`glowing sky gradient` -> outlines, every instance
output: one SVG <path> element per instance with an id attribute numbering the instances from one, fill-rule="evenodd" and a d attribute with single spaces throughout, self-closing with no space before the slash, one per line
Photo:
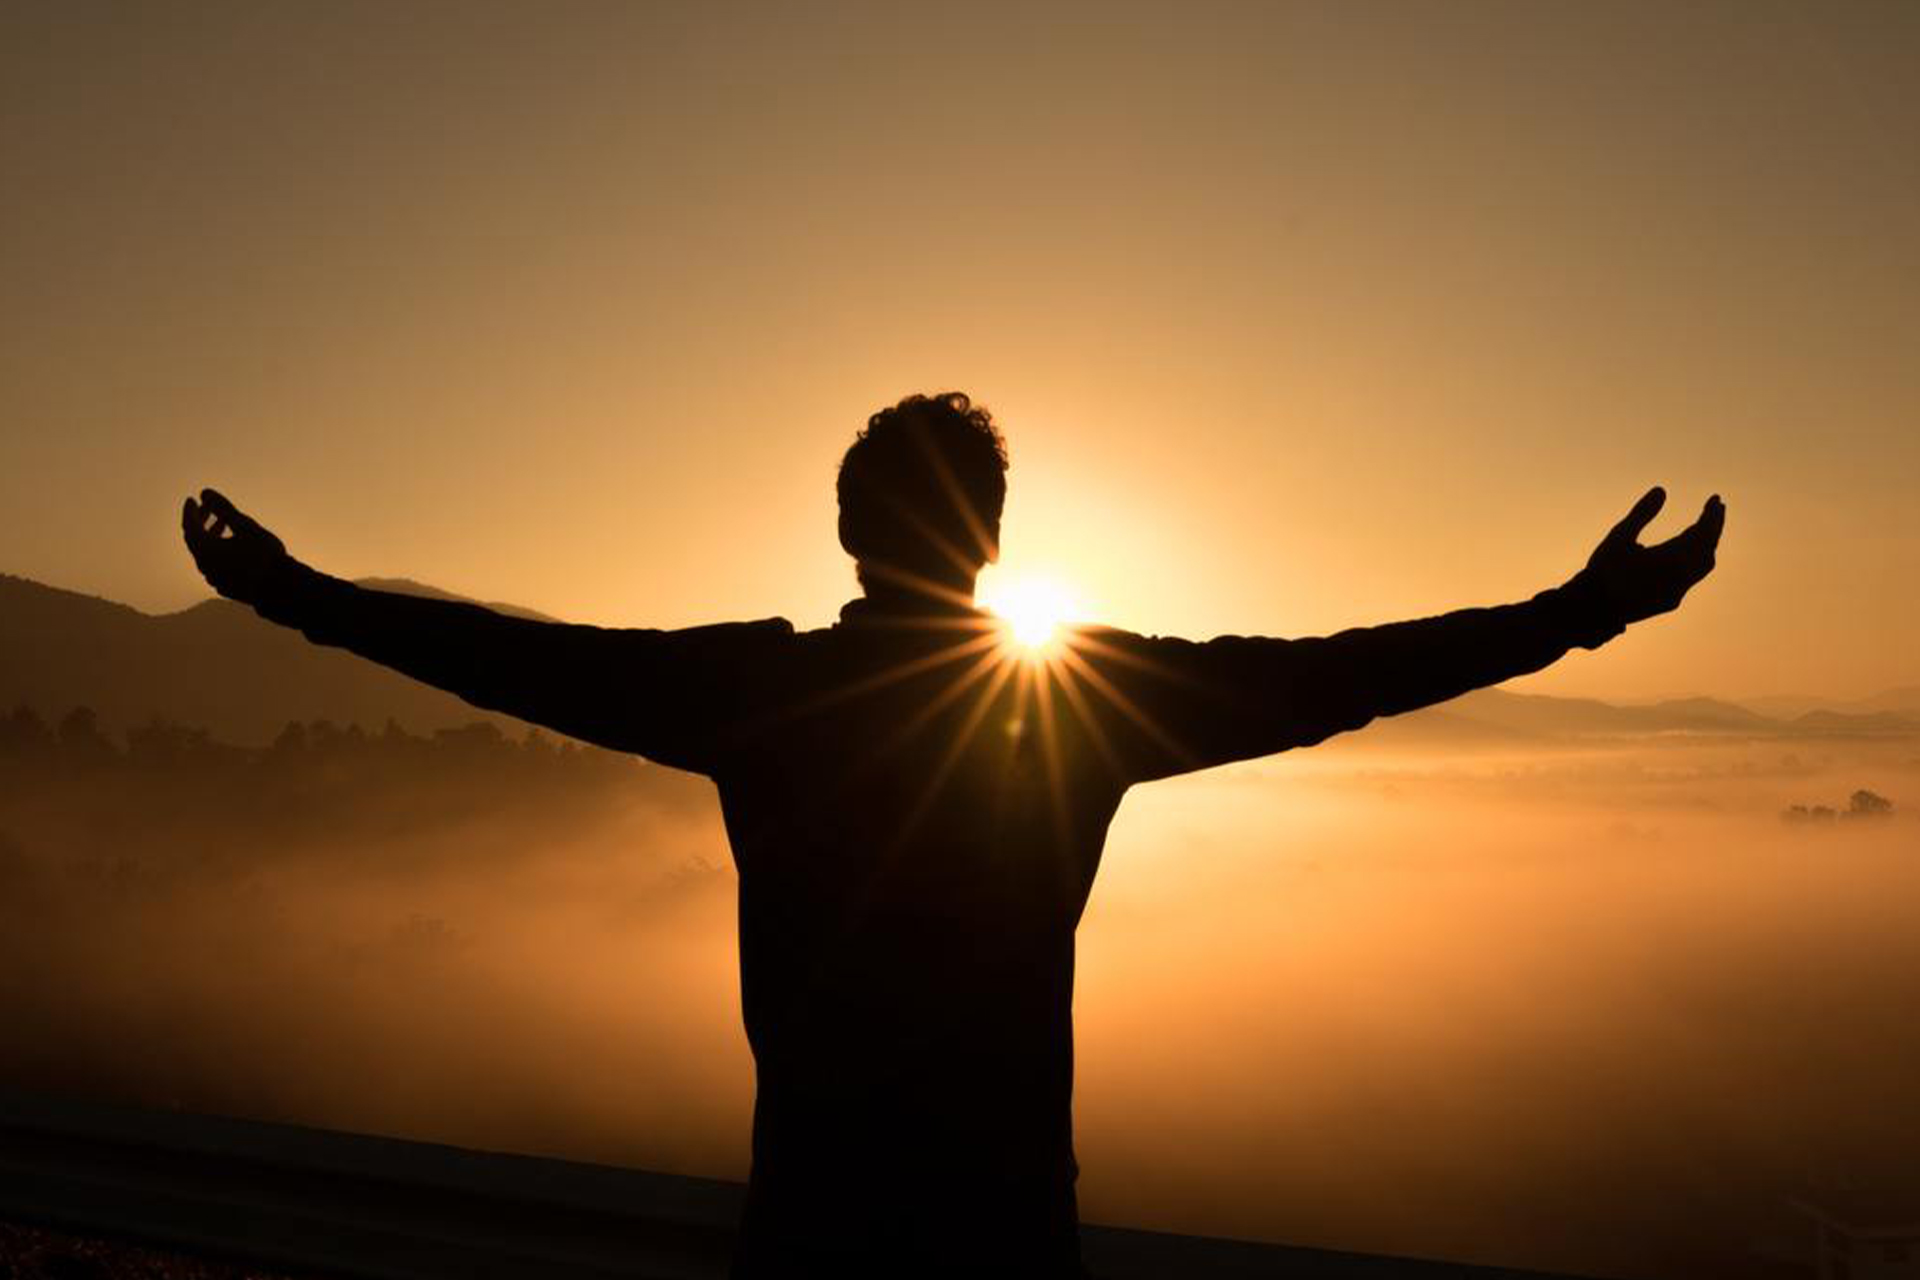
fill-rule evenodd
<path id="1" fill-rule="evenodd" d="M 1663 537 L 1719 490 L 1732 509 L 1718 573 L 1675 616 L 1530 681 L 1528 687 L 1627 696 L 1693 691 L 1867 693 L 1920 676 L 1920 146 L 1920 6 L 1710 5 L 965 5 L 8 6 L 0 23 L 0 569 L 162 610 L 205 594 L 175 537 L 180 496 L 215 483 L 331 573 L 404 576 L 581 620 L 661 626 L 776 614 L 819 626 L 855 588 L 834 536 L 832 469 L 865 413 L 912 390 L 965 389 L 994 410 L 1012 445 L 1005 565 L 1067 582 L 1092 618 L 1153 632 L 1302 634 L 1520 597 L 1564 579 L 1648 483 L 1673 493 Z"/>

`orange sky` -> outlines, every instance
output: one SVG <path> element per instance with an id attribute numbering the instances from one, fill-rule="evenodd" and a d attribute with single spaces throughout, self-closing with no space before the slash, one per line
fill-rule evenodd
<path id="1" fill-rule="evenodd" d="M 997 412 L 1012 445 L 1007 564 L 1071 580 L 1102 620 L 1159 632 L 1300 634 L 1520 597 L 1564 579 L 1646 484 L 1664 482 L 1687 517 L 1716 489 L 1731 505 L 1721 568 L 1682 612 L 1529 683 L 1610 696 L 1811 690 L 1853 695 L 1920 678 L 1920 361 L 1920 7 L 1801 5 L 1086 5 L 537 5 L 98 8 L 13 4 L 0 19 L 0 569 L 161 610 L 203 595 L 175 535 L 179 497 L 216 483 L 330 572 L 405 576 L 578 619 L 662 626 L 777 613 L 819 625 L 854 588 L 833 534 L 832 469 L 866 412 L 911 390 L 966 389 Z"/>

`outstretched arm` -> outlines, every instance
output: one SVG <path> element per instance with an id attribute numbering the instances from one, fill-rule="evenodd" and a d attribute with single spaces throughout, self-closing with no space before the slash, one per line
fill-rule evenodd
<path id="1" fill-rule="evenodd" d="M 219 594 L 251 606 L 266 619 L 299 630 L 315 643 L 341 647 L 490 710 L 503 712 L 612 749 L 632 751 L 678 767 L 704 771 L 713 728 L 725 717 L 715 702 L 729 685 L 727 674 L 751 648 L 785 623 L 741 624 L 673 632 L 600 628 L 516 618 L 473 604 L 364 588 L 313 569 L 288 554 L 280 539 L 211 488 L 184 503 L 182 518 L 185 541 L 203 575 Z"/>
<path id="2" fill-rule="evenodd" d="M 1597 648 L 1636 622 L 1676 609 L 1688 591 L 1711 571 L 1726 512 L 1718 496 L 1710 498 L 1693 526 L 1663 543 L 1641 546 L 1638 536 L 1664 505 L 1665 492 L 1656 486 L 1640 499 L 1568 582 L 1522 602 L 1296 640 L 1228 636 L 1202 643 L 1094 631 L 1079 638 L 1077 661 L 1094 692 L 1107 692 L 1114 736 L 1135 744 L 1133 770 L 1139 778 L 1163 776 L 1310 744 L 1383 716 L 1409 711 L 1544 668 L 1573 648 Z"/>

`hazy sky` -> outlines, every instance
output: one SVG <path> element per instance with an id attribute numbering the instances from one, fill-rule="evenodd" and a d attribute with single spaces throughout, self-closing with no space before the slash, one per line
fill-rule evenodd
<path id="1" fill-rule="evenodd" d="M 773 613 L 820 625 L 854 589 L 834 536 L 832 478 L 838 455 L 869 411 L 912 390 L 966 389 L 995 410 L 1012 443 L 1007 565 L 1069 580 L 1100 619 L 1164 633 L 1304 633 L 1522 597 L 1564 579 L 1646 484 L 1666 482 L 1687 519 L 1715 489 L 1731 506 L 1721 568 L 1679 615 L 1563 665 L 1531 687 L 1622 695 L 1871 690 L 1920 678 L 1920 149 L 1920 5 L 1737 4 L 917 5 L 7 5 L 0 21 L 0 569 L 162 610 L 204 595 L 176 538 L 179 497 L 214 483 L 333 573 L 403 575 L 584 620 L 663 626 Z"/>

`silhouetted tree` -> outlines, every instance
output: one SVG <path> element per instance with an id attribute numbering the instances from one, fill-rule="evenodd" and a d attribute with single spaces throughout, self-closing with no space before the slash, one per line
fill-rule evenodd
<path id="1" fill-rule="evenodd" d="M 489 722 L 476 722 L 464 726 L 436 730 L 432 738 L 436 744 L 458 751 L 480 754 L 494 753 L 505 744 L 505 738 L 497 726 Z"/>
<path id="2" fill-rule="evenodd" d="M 209 753 L 212 745 L 208 731 L 203 728 L 192 728 L 156 718 L 146 725 L 127 731 L 127 760 L 135 766 L 148 769 L 178 769 Z"/>
<path id="3" fill-rule="evenodd" d="M 1837 819 L 1872 819 L 1892 816 L 1894 806 L 1891 800 L 1870 790 L 1862 788 L 1851 794 L 1847 810 L 1838 811 L 1831 806 L 1794 804 L 1782 812 L 1782 819 L 1789 822 L 1822 822 Z"/>
<path id="4" fill-rule="evenodd" d="M 1859 789 L 1851 795 L 1846 816 L 1852 818 L 1869 818 L 1889 816 L 1893 809 L 1892 800 L 1866 789 Z"/>
<path id="5" fill-rule="evenodd" d="M 305 752 L 308 745 L 308 732 L 305 724 L 298 721 L 289 721 L 275 738 L 269 750 L 274 756 L 289 757 Z"/>
<path id="6" fill-rule="evenodd" d="M 53 744 L 53 733 L 32 707 L 22 701 L 6 718 L 0 720 L 0 755 L 23 756 L 43 756 L 49 753 Z"/>
<path id="7" fill-rule="evenodd" d="M 119 753 L 99 726 L 97 714 L 91 706 L 81 705 L 74 708 L 61 720 L 57 734 L 58 744 L 62 754 L 74 763 L 82 765 L 95 765 L 116 759 Z"/>
<path id="8" fill-rule="evenodd" d="M 330 720 L 323 718 L 308 723 L 307 742 L 310 749 L 320 754 L 338 754 L 346 744 L 346 736 L 339 726 Z"/>

